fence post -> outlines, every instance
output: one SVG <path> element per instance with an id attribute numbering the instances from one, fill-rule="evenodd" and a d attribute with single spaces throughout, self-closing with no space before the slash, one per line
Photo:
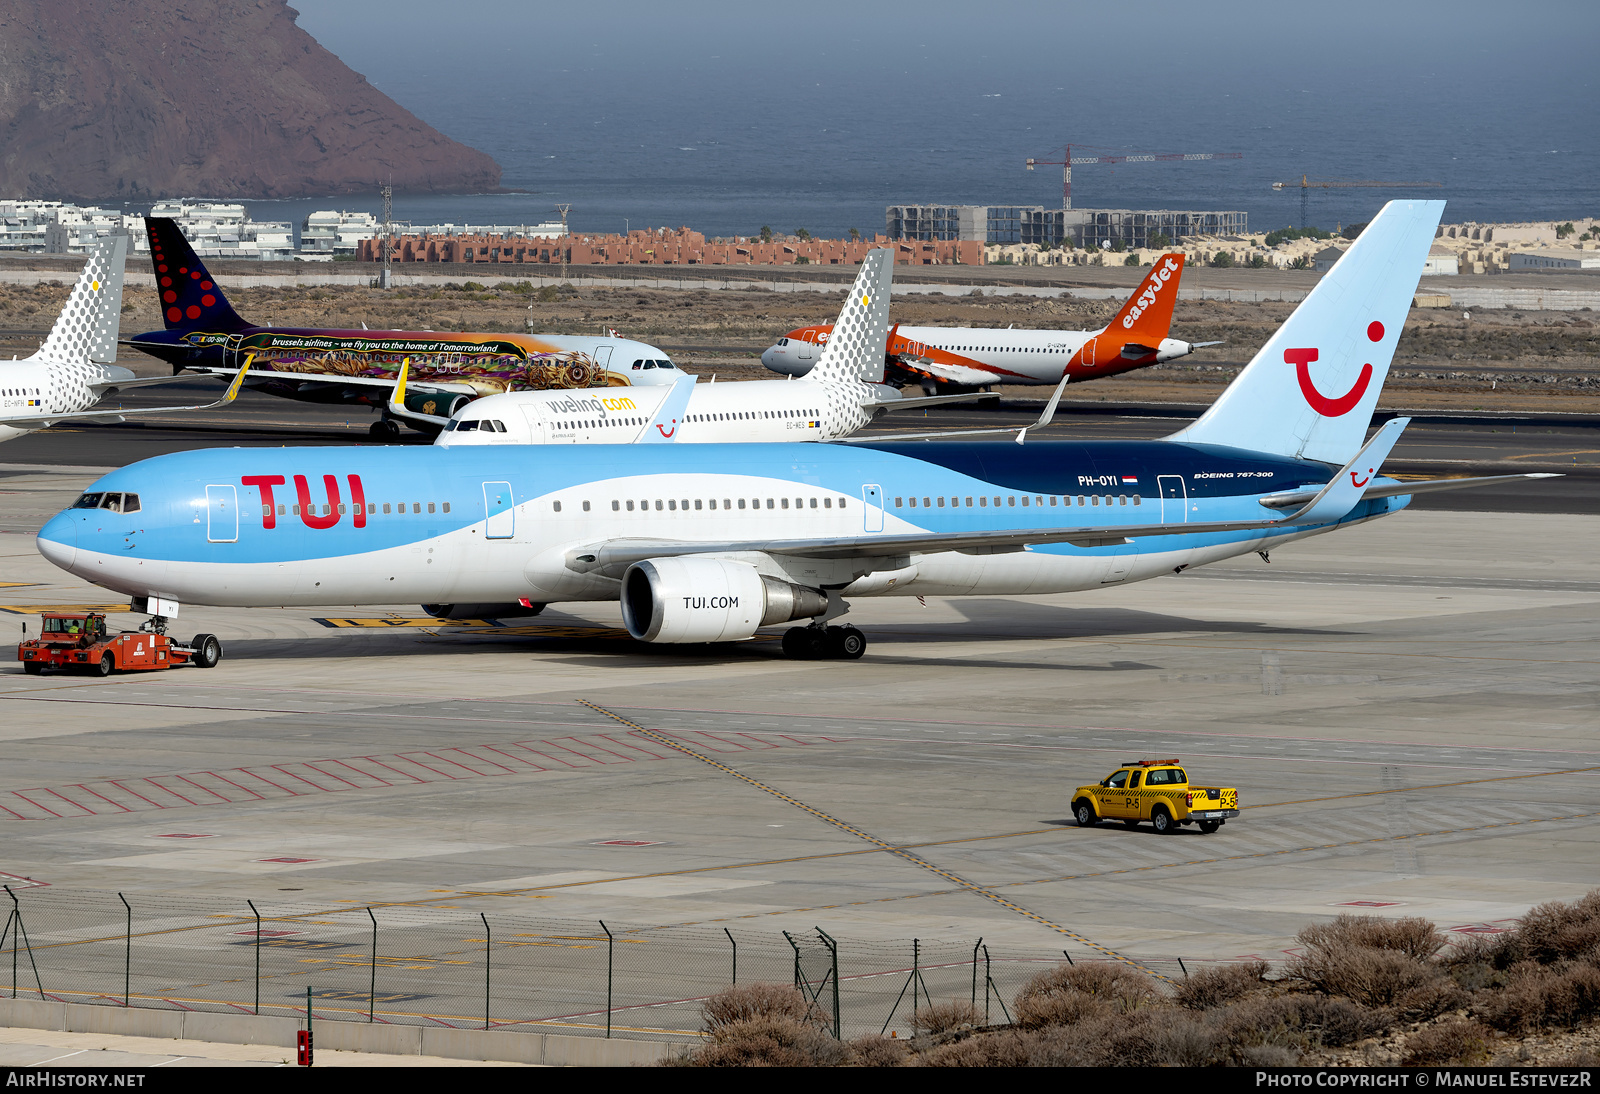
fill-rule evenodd
<path id="1" fill-rule="evenodd" d="M 490 981 L 492 957 L 492 933 L 485 914 L 480 911 L 480 918 L 484 923 L 486 938 L 485 965 L 485 1012 L 484 1029 L 488 1030 L 490 1026 Z"/>
<path id="2" fill-rule="evenodd" d="M 246 903 L 251 909 L 255 919 L 255 943 L 254 947 L 255 967 L 254 1013 L 259 1015 L 260 973 L 260 958 L 261 924 L 259 912 L 248 898 Z"/>
<path id="3" fill-rule="evenodd" d="M 920 977 L 920 942 L 919 938 L 913 938 L 913 962 L 912 979 L 913 1009 L 913 1026 L 915 1027 L 918 1015 L 918 981 Z"/>
<path id="4" fill-rule="evenodd" d="M 377 937 L 377 924 L 370 906 L 366 908 L 372 923 L 372 943 L 369 988 L 369 1023 L 374 1022 L 375 1000 L 375 980 Z"/>
<path id="5" fill-rule="evenodd" d="M 728 938 L 732 949 L 732 985 L 737 986 L 737 944 L 728 928 L 723 929 Z"/>
<path id="6" fill-rule="evenodd" d="M 978 953 L 983 941 L 981 936 L 974 948 L 972 963 L 972 984 L 971 989 L 970 1004 L 975 1010 L 976 1004 L 977 973 Z"/>
<path id="7" fill-rule="evenodd" d="M 605 932 L 608 940 L 607 997 L 606 1036 L 609 1040 L 611 1036 L 613 993 L 613 962 L 614 940 L 612 933 L 603 921 L 598 921 Z"/>
<path id="8" fill-rule="evenodd" d="M 837 942 L 819 927 L 815 927 L 818 933 L 828 946 L 831 955 L 832 967 L 831 971 L 833 990 L 833 1034 L 836 1040 L 841 1040 L 840 989 Z"/>
<path id="9" fill-rule="evenodd" d="M 31 942 L 27 937 L 20 911 L 20 903 L 8 885 L 3 887 L 13 903 L 13 909 L 9 915 L 5 929 L 0 932 L 0 944 L 4 941 L 7 932 L 11 932 L 13 955 L 13 989 L 12 998 L 16 998 L 18 989 L 18 952 L 23 946 L 27 948 L 41 1000 L 45 998 L 36 962 L 31 952 Z"/>
<path id="10" fill-rule="evenodd" d="M 129 1004 L 131 973 L 131 908 L 122 893 L 118 892 L 119 900 L 123 902 L 127 913 L 125 940 L 125 973 L 124 1006 L 128 1008 Z"/>

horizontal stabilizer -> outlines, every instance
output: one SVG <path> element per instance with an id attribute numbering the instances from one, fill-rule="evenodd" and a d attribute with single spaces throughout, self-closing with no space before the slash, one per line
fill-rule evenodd
<path id="1" fill-rule="evenodd" d="M 237 398 L 253 357 L 239 371 L 222 398 L 206 404 L 132 409 L 103 409 L 26 418 L 2 418 L 0 423 L 19 428 L 30 429 L 45 428 L 58 423 L 73 421 L 106 424 L 120 423 L 129 417 L 205 410 L 227 405 Z"/>
<path id="2" fill-rule="evenodd" d="M 1560 473 L 1525 473 L 1506 475 L 1460 478 L 1451 478 L 1387 483 L 1368 486 L 1362 496 L 1362 500 L 1404 496 L 1478 487 L 1523 480 L 1563 477 Z M 1317 495 L 1312 491 L 1291 491 L 1265 496 L 1258 501 L 1262 506 L 1272 509 L 1288 509 L 1302 506 Z"/>
<path id="3" fill-rule="evenodd" d="M 997 399 L 1001 396 L 996 392 L 983 391 L 963 394 L 889 399 L 864 402 L 860 406 L 867 411 L 883 410 L 890 412 L 925 408 L 950 403 L 970 402 L 985 399 Z"/>
<path id="4" fill-rule="evenodd" d="M 1385 423 L 1349 462 L 1303 507 L 1288 518 L 1287 523 L 1301 525 L 1325 523 L 1341 519 L 1362 500 L 1366 489 L 1410 422 L 1410 418 L 1395 418 Z"/>

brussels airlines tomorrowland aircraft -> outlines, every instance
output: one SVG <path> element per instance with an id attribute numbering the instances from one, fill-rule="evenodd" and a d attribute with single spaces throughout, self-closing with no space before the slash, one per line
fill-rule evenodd
<path id="1" fill-rule="evenodd" d="M 762 626 L 810 618 L 784 635 L 784 650 L 797 657 L 860 657 L 866 644 L 861 630 L 827 625 L 848 610 L 845 598 L 885 595 L 1011 595 L 1078 591 L 1149 578 L 1357 524 L 1397 511 L 1416 493 L 1517 477 L 1401 484 L 1378 473 L 1407 420 L 1391 420 L 1367 441 L 1366 432 L 1444 203 L 1390 202 L 1215 404 L 1197 421 L 1163 441 L 512 446 L 226 449 L 159 456 L 108 474 L 39 532 L 38 547 L 58 567 L 132 597 L 159 630 L 183 602 L 243 606 L 417 603 L 443 617 L 529 614 L 552 602 L 619 600 L 628 632 L 645 643 L 705 643 L 748 639 Z M 889 267 L 879 251 L 867 260 L 825 354 L 884 344 Z M 101 507 L 110 494 L 140 500 L 134 514 Z"/>
<path id="2" fill-rule="evenodd" d="M 247 357 L 253 360 L 251 386 L 275 395 L 308 402 L 366 404 L 384 411 L 370 431 L 379 440 L 399 436 L 399 422 L 432 433 L 457 410 L 479 396 L 509 391 L 671 385 L 681 374 L 662 350 L 633 340 L 607 337 L 260 327 L 238 316 L 171 218 L 146 217 L 152 259 L 166 329 L 137 335 L 128 343 L 182 370 L 233 374 Z M 411 360 L 409 394 L 400 402 L 389 398 L 404 360 Z"/>
<path id="3" fill-rule="evenodd" d="M 1182 253 L 1158 257 L 1138 288 L 1106 326 L 1098 331 L 921 327 L 894 327 L 886 342 L 886 379 L 894 383 L 919 383 L 929 396 L 947 384 L 967 389 L 997 385 L 1056 385 L 1061 381 L 1082 382 L 1173 360 L 1219 342 L 1191 343 L 1167 337 L 1184 262 Z M 763 365 L 776 372 L 802 377 L 810 371 L 835 328 L 822 325 L 792 331 L 762 354 Z"/>

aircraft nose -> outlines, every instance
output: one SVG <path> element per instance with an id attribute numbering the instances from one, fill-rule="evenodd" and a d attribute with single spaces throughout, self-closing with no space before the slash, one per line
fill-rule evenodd
<path id="1" fill-rule="evenodd" d="M 69 510 L 58 514 L 45 524 L 38 534 L 36 540 L 37 549 L 47 560 L 61 568 L 70 572 L 75 561 L 77 549 L 77 532 L 78 518 Z"/>
<path id="2" fill-rule="evenodd" d="M 760 359 L 763 365 L 770 370 L 779 371 L 777 364 L 779 351 L 779 346 L 773 345 L 763 352 Z"/>

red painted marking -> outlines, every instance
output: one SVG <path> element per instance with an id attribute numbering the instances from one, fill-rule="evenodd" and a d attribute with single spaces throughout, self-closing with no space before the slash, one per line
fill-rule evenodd
<path id="1" fill-rule="evenodd" d="M 223 802 L 231 804 L 233 800 L 195 782 L 194 779 L 186 775 L 180 775 L 176 777 L 203 792 L 210 794 Z"/>
<path id="2" fill-rule="evenodd" d="M 202 309 L 197 305 L 190 305 L 184 310 L 187 317 L 191 319 L 196 319 L 200 317 L 202 313 Z"/>
<path id="3" fill-rule="evenodd" d="M 435 773 L 446 779 L 455 780 L 459 777 L 438 770 L 418 760 L 413 759 L 411 754 L 397 754 L 399 758 Z M 421 753 L 424 755 L 432 755 L 428 753 Z"/>
<path id="4" fill-rule="evenodd" d="M 613 840 L 601 841 L 595 845 L 606 846 L 619 846 L 638 847 L 660 845 L 662 841 Z"/>
<path id="5" fill-rule="evenodd" d="M 1385 328 L 1381 322 L 1375 320 L 1369 324 L 1367 331 L 1368 339 L 1374 342 L 1378 342 L 1382 340 L 1385 332 Z"/>
<path id="6" fill-rule="evenodd" d="M 169 808 L 169 806 L 159 805 L 151 799 L 147 798 L 116 780 L 109 780 L 109 785 L 115 786 L 119 789 L 141 800 L 145 801 L 153 807 L 160 809 Z"/>
<path id="7" fill-rule="evenodd" d="M 242 773 L 247 774 L 276 788 L 283 791 L 290 796 L 302 796 L 302 794 L 277 783 L 256 771 L 248 769 L 239 769 Z"/>
<path id="8" fill-rule="evenodd" d="M 16 819 L 28 819 L 22 814 L 14 811 L 7 807 L 0 805 L 0 809 L 2 809 Z"/>
<path id="9" fill-rule="evenodd" d="M 1356 477 L 1358 473 L 1354 471 L 1349 472 L 1352 481 L 1352 485 L 1356 487 L 1362 487 L 1371 481 L 1372 470 L 1370 468 L 1367 473 L 1367 477 L 1358 481 Z"/>
<path id="10" fill-rule="evenodd" d="M 342 777 L 333 772 L 327 771 L 317 765 L 317 762 L 306 762 L 303 766 L 317 772 L 328 776 L 344 783 L 352 789 L 360 789 L 359 785 L 351 780 Z"/>
<path id="11" fill-rule="evenodd" d="M 400 776 L 411 780 L 416 784 L 423 784 L 427 781 L 418 778 L 414 775 L 401 771 L 393 767 L 374 757 L 368 756 L 360 758 L 375 764 Z"/>
<path id="12" fill-rule="evenodd" d="M 59 818 L 60 814 L 56 813 L 52 810 L 45 806 L 28 798 L 23 791 L 14 792 L 15 796 L 48 813 L 52 816 Z M 36 789 L 30 792 L 40 792 Z"/>
<path id="13" fill-rule="evenodd" d="M 96 811 L 68 797 L 59 791 L 54 789 L 50 789 L 46 791 L 72 806 L 83 811 L 87 815 L 98 815 Z"/>
<path id="14" fill-rule="evenodd" d="M 544 771 L 549 769 L 520 757 L 516 757 L 512 756 L 499 746 L 484 746 L 489 750 L 497 753 L 505 757 L 511 762 L 520 764 L 538 771 Z M 509 747 L 523 747 L 514 745 Z"/>
<path id="15" fill-rule="evenodd" d="M 515 769 L 495 761 L 487 757 L 479 756 L 472 752 L 464 748 L 455 748 L 447 751 L 459 753 L 479 762 L 488 764 L 499 769 L 503 772 L 508 774 L 515 773 Z"/>
<path id="16" fill-rule="evenodd" d="M 1360 375 L 1354 386 L 1344 395 L 1334 398 L 1324 396 L 1315 386 L 1310 376 L 1309 363 L 1318 360 L 1318 350 L 1314 348 L 1291 348 L 1284 351 L 1285 362 L 1296 366 L 1297 379 L 1304 398 L 1317 413 L 1327 417 L 1339 417 L 1349 412 L 1360 402 L 1371 380 L 1373 369 L 1370 363 L 1364 364 Z"/>
<path id="17" fill-rule="evenodd" d="M 315 862 L 319 859 L 282 856 L 262 859 L 256 861 L 265 862 L 294 864 Z"/>
<path id="18" fill-rule="evenodd" d="M 676 420 L 674 420 L 674 427 L 670 432 L 662 425 L 658 423 L 656 427 L 663 437 L 669 439 L 675 435 L 676 429 Z"/>
<path id="19" fill-rule="evenodd" d="M 1405 902 L 1389 902 L 1365 900 L 1357 900 L 1355 901 L 1341 902 L 1333 906 L 1354 907 L 1367 907 L 1376 908 L 1398 906 L 1402 906 Z"/>
<path id="20" fill-rule="evenodd" d="M 163 777 L 174 777 L 172 776 L 154 776 L 141 780 L 148 785 L 154 786 L 189 804 L 193 805 L 199 804 L 174 790 L 158 782 L 157 779 Z"/>
<path id="21" fill-rule="evenodd" d="M 286 765 L 279 764 L 277 765 L 270 765 L 270 769 L 307 784 L 320 791 L 327 792 L 333 792 L 338 789 L 325 787 L 292 771 L 286 769 Z"/>
<path id="22" fill-rule="evenodd" d="M 215 834 L 185 833 L 174 833 L 158 834 L 156 838 L 177 838 L 181 839 L 202 838 L 212 838 Z"/>
<path id="23" fill-rule="evenodd" d="M 359 775 L 376 781 L 384 786 L 391 786 L 392 784 L 378 775 L 368 772 L 364 772 L 343 760 L 330 760 L 326 761 L 316 761 L 320 763 L 338 764 Z"/>
<path id="24" fill-rule="evenodd" d="M 228 778 L 224 775 L 216 772 L 206 772 L 202 774 L 209 775 L 245 793 L 250 795 L 257 800 L 264 800 L 264 796 L 259 793 Z"/>
<path id="25" fill-rule="evenodd" d="M 548 746 L 553 746 L 576 757 L 587 762 L 583 763 L 574 763 L 561 756 L 553 754 L 542 749 L 533 747 L 531 744 L 522 746 L 535 753 L 569 768 L 580 768 L 588 766 L 600 766 L 603 762 L 570 749 L 555 745 L 554 742 L 539 742 Z"/>
<path id="26" fill-rule="evenodd" d="M 82 790 L 97 797 L 111 805 L 125 812 L 131 812 L 132 810 L 102 795 L 85 785 L 81 784 L 73 784 L 74 788 Z"/>
<path id="27" fill-rule="evenodd" d="M 183 318 L 179 308 L 173 307 L 167 310 L 166 314 L 168 321 L 176 322 Z"/>
<path id="28" fill-rule="evenodd" d="M 302 519 L 308 527 L 319 530 L 333 527 L 339 520 L 339 507 L 341 500 L 337 479 L 333 474 L 323 475 L 327 501 L 328 514 L 316 517 L 311 501 L 309 484 L 305 476 L 297 474 L 294 478 Z"/>
<path id="29" fill-rule="evenodd" d="M 615 757 L 618 761 L 625 762 L 630 762 L 633 757 L 628 757 L 612 749 L 586 742 L 584 746 L 596 753 L 601 753 Z M 566 738 L 577 744 L 577 738 Z M 604 763 L 612 762 L 600 758 L 599 762 Z"/>

